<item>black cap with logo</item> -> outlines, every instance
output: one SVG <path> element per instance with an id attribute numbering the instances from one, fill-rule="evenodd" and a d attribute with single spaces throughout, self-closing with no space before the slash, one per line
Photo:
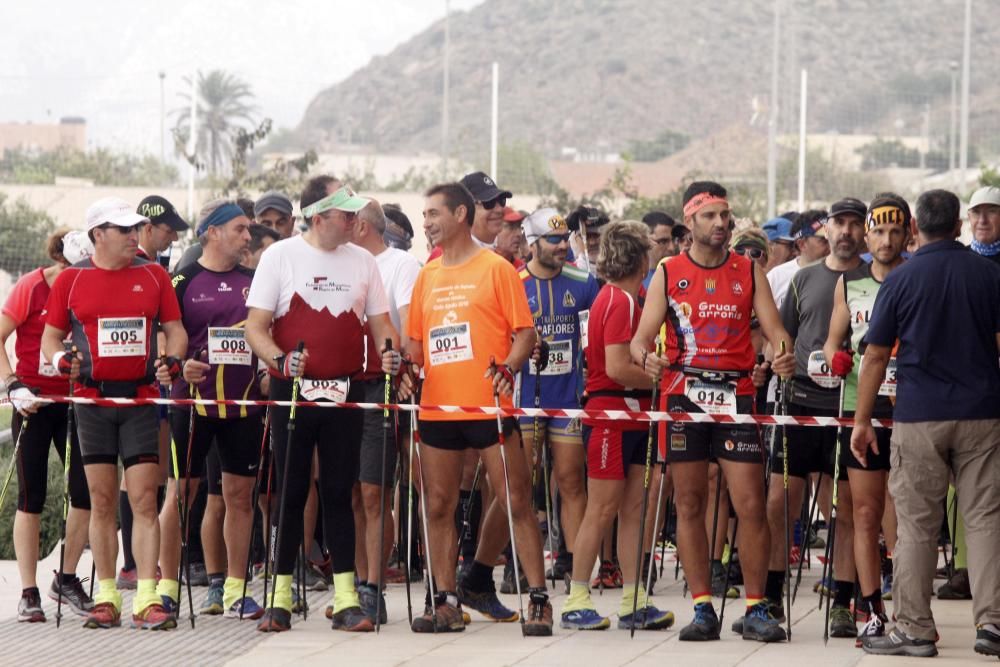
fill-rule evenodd
<path id="1" fill-rule="evenodd" d="M 478 202 L 488 202 L 496 199 L 500 197 L 504 197 L 508 199 L 513 197 L 512 192 L 500 189 L 492 178 L 483 172 L 474 172 L 465 176 L 461 179 L 461 183 L 469 190 L 473 197 Z"/>
<path id="2" fill-rule="evenodd" d="M 168 200 L 161 196 L 151 195 L 141 201 L 137 209 L 137 213 L 148 218 L 152 224 L 166 224 L 173 230 L 180 233 L 190 229 L 188 224 L 181 218 L 176 209 Z"/>

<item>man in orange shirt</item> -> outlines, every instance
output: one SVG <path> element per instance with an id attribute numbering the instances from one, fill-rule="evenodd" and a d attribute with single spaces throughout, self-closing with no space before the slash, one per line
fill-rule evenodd
<path id="1" fill-rule="evenodd" d="M 499 392 L 501 407 L 512 407 L 513 369 L 521 368 L 531 354 L 537 338 L 524 290 L 514 268 L 498 254 L 479 248 L 470 235 L 476 202 L 463 184 L 453 183 L 432 187 L 426 194 L 424 229 L 431 243 L 442 248 L 442 256 L 428 263 L 421 271 L 414 286 L 407 326 L 412 345 L 408 349 L 415 364 L 426 367 L 421 405 L 493 405 L 495 392 Z M 523 628 L 525 635 L 546 636 L 552 635 L 552 608 L 545 590 L 540 531 L 531 506 L 529 472 L 515 443 L 506 442 L 506 467 L 501 455 L 495 416 L 458 414 L 420 410 L 419 430 L 424 446 L 422 458 L 433 574 L 439 588 L 435 600 L 413 624 L 413 632 L 441 632 L 465 630 L 459 600 L 492 617 L 490 610 L 497 604 L 491 567 L 507 541 L 505 531 L 484 531 L 484 540 L 461 585 L 457 587 L 454 566 L 457 556 L 454 517 L 466 449 L 477 449 L 490 482 L 497 491 L 497 500 L 483 520 L 488 526 L 492 513 L 506 511 L 505 485 L 509 484 L 510 511 L 513 516 L 515 545 L 529 584 L 530 604 Z M 502 428 L 507 436 L 516 428 L 516 420 L 508 416 Z M 517 620 L 516 613 L 504 620 Z"/>

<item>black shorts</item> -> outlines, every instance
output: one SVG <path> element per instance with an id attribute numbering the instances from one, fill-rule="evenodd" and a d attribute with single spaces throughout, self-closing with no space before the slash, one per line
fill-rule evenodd
<path id="1" fill-rule="evenodd" d="M 358 480 L 364 483 L 383 486 L 393 486 L 397 453 L 396 436 L 396 411 L 389 411 L 389 428 L 385 428 L 383 410 L 368 409 L 364 411 Z M 363 402 L 376 403 L 384 402 L 385 383 L 383 379 L 355 381 L 363 392 Z M 382 470 L 384 460 L 385 470 Z"/>
<path id="2" fill-rule="evenodd" d="M 805 478 L 812 473 L 820 473 L 833 477 L 837 437 L 837 427 L 789 426 L 786 429 L 789 475 L 798 478 Z M 817 416 L 824 417 L 837 416 L 837 410 L 808 407 L 789 402 L 787 406 L 789 416 Z M 783 448 L 781 428 L 779 426 L 771 459 L 771 474 L 783 474 Z M 845 466 L 840 466 L 839 480 L 847 480 L 847 475 Z M 849 449 L 849 429 L 843 429 L 848 436 L 846 447 Z"/>
<path id="3" fill-rule="evenodd" d="M 879 428 L 875 429 L 877 444 L 879 451 L 876 455 L 869 446 L 866 456 L 866 466 L 862 466 L 851 453 L 850 444 L 852 429 L 844 427 L 841 437 L 841 469 L 846 468 L 870 471 L 890 471 L 890 451 L 891 429 Z M 891 419 L 891 413 L 881 416 L 875 416 L 876 419 Z M 853 418 L 853 412 L 844 414 Z"/>
<path id="4" fill-rule="evenodd" d="M 418 419 L 419 442 L 434 448 L 458 451 L 469 449 L 484 449 L 499 443 L 496 418 L 479 420 L 431 421 Z M 512 417 L 502 419 L 504 438 L 510 437 L 515 430 L 520 434 L 520 429 L 516 419 Z"/>
<path id="5" fill-rule="evenodd" d="M 74 409 L 81 450 L 81 458 L 84 464 L 117 464 L 119 455 L 125 468 L 142 463 L 159 464 L 159 422 L 155 405 L 123 407 L 108 407 L 79 404 Z"/>
<path id="6" fill-rule="evenodd" d="M 12 415 L 11 428 L 12 437 L 18 448 L 16 467 L 18 483 L 17 510 L 29 514 L 41 514 L 44 508 L 48 486 L 49 459 L 50 447 L 54 445 L 61 461 L 65 464 L 65 451 L 67 439 L 67 426 L 68 404 L 48 404 L 40 407 L 37 411 L 26 418 L 15 410 Z M 69 477 L 69 487 L 70 503 L 72 507 L 85 510 L 91 510 L 89 491 L 85 476 L 78 437 L 75 431 L 72 436 Z M 52 492 L 62 494 L 62 481 Z M 27 428 L 22 427 L 27 419 Z"/>
<path id="7" fill-rule="evenodd" d="M 223 492 L 222 489 L 222 470 L 220 457 L 217 444 L 214 441 L 206 457 L 205 472 L 206 490 L 209 495 L 221 496 Z"/>
<path id="8" fill-rule="evenodd" d="M 182 478 L 200 478 L 205 470 L 206 457 L 214 441 L 217 446 L 222 472 L 247 477 L 255 477 L 258 469 L 261 443 L 261 415 L 255 414 L 245 417 L 226 419 L 195 415 L 193 434 L 189 435 L 190 409 L 185 407 L 170 409 L 173 442 L 176 448 L 177 466 Z M 190 436 L 192 443 L 189 471 L 187 447 Z M 173 461 L 168 467 L 168 473 L 171 478 L 175 477 Z"/>
<path id="9" fill-rule="evenodd" d="M 719 460 L 761 464 L 765 461 L 759 430 L 755 424 L 735 424 L 680 422 L 669 422 L 666 426 L 666 450 L 668 463 Z M 703 411 L 685 396 L 678 394 L 668 396 L 667 411 L 695 413 Z M 737 396 L 737 411 L 741 414 L 749 414 L 752 410 L 754 396 Z"/>

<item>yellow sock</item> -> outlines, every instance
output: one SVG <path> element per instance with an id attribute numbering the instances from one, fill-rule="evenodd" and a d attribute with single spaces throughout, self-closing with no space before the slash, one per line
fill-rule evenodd
<path id="1" fill-rule="evenodd" d="M 633 596 L 635 593 L 637 584 L 623 584 L 623 591 L 621 603 L 619 611 L 619 616 L 626 616 L 632 614 L 633 606 Z M 648 599 L 643 585 L 638 585 L 638 593 L 636 609 L 642 609 L 648 605 Z"/>
<path id="2" fill-rule="evenodd" d="M 764 599 L 761 597 L 752 597 L 748 596 L 746 599 L 746 608 L 750 608 L 761 602 Z"/>
<path id="3" fill-rule="evenodd" d="M 228 610 L 239 600 L 243 593 L 244 579 L 227 576 L 224 583 L 223 602 L 224 609 Z"/>
<path id="4" fill-rule="evenodd" d="M 180 586 L 177 580 L 163 578 L 157 583 L 155 583 L 155 593 L 160 596 L 167 596 L 175 602 L 179 602 L 179 594 Z"/>
<path id="5" fill-rule="evenodd" d="M 116 587 L 116 581 L 113 577 L 108 579 L 103 579 L 98 581 L 98 591 L 94 598 L 94 604 L 111 603 L 120 611 L 122 604 L 122 598 L 121 594 Z"/>
<path id="6" fill-rule="evenodd" d="M 566 613 L 586 609 L 596 609 L 591 599 L 588 582 L 582 582 L 572 581 L 570 585 L 570 593 L 562 608 L 562 613 Z"/>
<path id="7" fill-rule="evenodd" d="M 351 572 L 334 573 L 333 578 L 334 586 L 335 590 L 333 604 L 335 614 L 345 609 L 360 606 L 359 597 L 355 587 L 354 580 L 355 573 Z"/>
<path id="8" fill-rule="evenodd" d="M 157 592 L 157 583 L 154 577 L 153 579 L 138 579 L 136 593 L 133 603 L 133 613 L 137 614 L 146 609 L 149 605 L 162 603 L 160 596 Z"/>
<path id="9" fill-rule="evenodd" d="M 275 579 L 275 585 L 273 591 L 268 591 L 268 598 L 265 602 L 265 606 L 279 608 L 291 612 L 292 610 L 292 581 L 293 577 L 291 574 L 285 575 L 278 574 Z M 271 605 L 272 593 L 274 602 Z"/>
<path id="10" fill-rule="evenodd" d="M 712 598 L 711 594 L 703 594 L 701 595 L 693 596 L 693 601 L 694 605 L 706 603 L 712 604 Z"/>

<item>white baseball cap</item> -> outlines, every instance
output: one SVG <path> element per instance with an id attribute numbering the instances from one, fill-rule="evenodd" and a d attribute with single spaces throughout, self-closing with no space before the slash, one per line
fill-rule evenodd
<path id="1" fill-rule="evenodd" d="M 985 204 L 996 205 L 1000 206 L 1000 188 L 990 186 L 986 186 L 975 191 L 972 196 L 969 203 L 968 208 L 972 209 Z"/>
<path id="2" fill-rule="evenodd" d="M 541 237 L 551 234 L 564 234 L 568 236 L 570 230 L 565 219 L 553 208 L 543 208 L 533 212 L 522 221 L 522 226 L 527 243 L 533 243 Z"/>
<path id="3" fill-rule="evenodd" d="M 149 223 L 149 218 L 135 212 L 135 208 L 123 199 L 116 197 L 107 197 L 94 202 L 86 211 L 86 230 L 89 231 L 103 224 L 108 223 L 123 227 L 132 227 L 141 223 Z"/>
<path id="4" fill-rule="evenodd" d="M 90 241 L 86 233 L 77 229 L 66 234 L 62 239 L 63 247 L 63 257 L 71 264 L 75 264 L 88 258 L 94 254 L 94 246 Z"/>

